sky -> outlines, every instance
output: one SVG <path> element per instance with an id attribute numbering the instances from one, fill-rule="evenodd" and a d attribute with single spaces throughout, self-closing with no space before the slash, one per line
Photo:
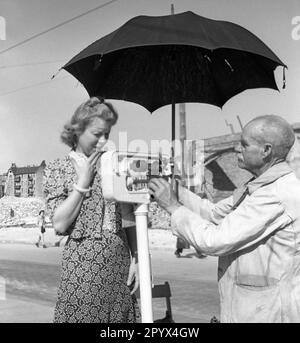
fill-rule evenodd
<path id="1" fill-rule="evenodd" d="M 117 0 L 91 13 L 7 51 L 3 51 L 24 40 L 109 1 L 106 0 L 0 0 L 0 53 L 0 174 L 6 172 L 13 162 L 18 166 L 39 165 L 42 160 L 50 161 L 67 153 L 69 148 L 62 144 L 59 137 L 64 124 L 71 116 L 79 104 L 88 99 L 88 95 L 84 88 L 69 74 L 63 70 L 51 81 L 51 77 L 71 58 L 91 43 L 121 26 L 132 17 L 139 15 L 167 15 L 171 13 L 171 4 L 174 4 L 175 13 L 190 11 L 206 17 L 234 22 L 246 28 L 263 40 L 288 67 L 286 74 L 286 88 L 282 90 L 282 67 L 277 68 L 275 75 L 280 92 L 268 89 L 261 89 L 245 91 L 228 101 L 222 109 L 206 104 L 186 104 L 187 139 L 200 139 L 232 133 L 226 122 L 232 124 L 236 133 L 240 130 L 237 114 L 244 124 L 258 115 L 271 113 L 281 115 L 291 123 L 300 122 L 300 0 L 142 0 Z M 118 144 L 118 133 L 125 132 L 129 143 L 136 139 L 145 141 L 171 139 L 171 106 L 165 106 L 151 114 L 141 106 L 121 101 L 113 101 L 119 113 L 119 121 L 112 131 L 111 138 Z M 5 21 L 5 38 L 3 34 L 3 17 Z M 177 131 L 179 118 L 177 114 Z"/>

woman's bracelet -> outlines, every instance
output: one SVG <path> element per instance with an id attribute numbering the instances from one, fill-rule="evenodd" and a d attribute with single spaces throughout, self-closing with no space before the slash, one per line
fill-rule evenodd
<path id="1" fill-rule="evenodd" d="M 91 191 L 91 187 L 87 188 L 82 188 L 77 185 L 78 184 L 73 184 L 73 188 L 77 191 L 82 194 L 86 194 Z"/>

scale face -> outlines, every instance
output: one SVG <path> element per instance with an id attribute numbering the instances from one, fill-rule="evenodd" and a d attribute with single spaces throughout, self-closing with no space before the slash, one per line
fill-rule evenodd
<path id="1" fill-rule="evenodd" d="M 102 186 L 103 194 L 106 199 L 122 202 L 137 203 L 150 203 L 150 198 L 148 190 L 148 183 L 151 178 L 156 177 L 161 177 L 168 178 L 171 174 L 171 165 L 169 160 L 166 156 L 158 155 L 152 155 L 130 152 L 108 151 L 102 154 L 100 163 L 101 163 L 100 173 L 102 180 Z"/>

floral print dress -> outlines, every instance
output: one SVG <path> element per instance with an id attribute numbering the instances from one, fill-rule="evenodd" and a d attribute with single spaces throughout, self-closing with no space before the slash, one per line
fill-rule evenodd
<path id="1" fill-rule="evenodd" d="M 121 323 L 129 323 L 136 322 L 139 313 L 135 296 L 130 295 L 130 290 L 126 284 L 130 265 L 130 253 L 126 234 L 122 224 L 121 210 L 118 203 L 105 200 L 102 194 L 100 174 L 96 173 L 90 194 L 83 201 L 79 215 L 67 232 L 69 236 L 63 252 L 61 271 L 61 276 L 54 316 L 54 322 Z M 67 156 L 63 159 L 58 159 L 48 165 L 45 170 L 44 185 L 47 207 L 47 212 L 51 217 L 56 208 L 67 198 L 69 193 L 73 191 L 73 185 L 76 181 L 76 173 L 70 158 Z"/>

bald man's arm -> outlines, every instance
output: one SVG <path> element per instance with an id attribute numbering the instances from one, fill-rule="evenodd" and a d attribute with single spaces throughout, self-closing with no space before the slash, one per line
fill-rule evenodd
<path id="1" fill-rule="evenodd" d="M 215 225 L 186 208 L 182 206 L 173 212 L 171 218 L 171 225 L 173 234 L 185 240 L 198 250 L 209 255 L 220 256 L 228 254 L 250 247 L 266 238 L 274 232 L 283 228 L 290 224 L 293 220 L 286 212 L 276 194 L 262 190 L 258 190 L 255 195 L 247 197 L 235 211 L 233 211 L 222 220 L 219 225 Z"/>
<path id="2" fill-rule="evenodd" d="M 207 199 L 203 199 L 199 196 L 185 188 L 179 185 L 178 192 L 178 197 L 179 201 L 182 205 L 190 210 L 195 213 L 199 215 L 204 219 L 215 224 L 220 223 L 226 215 L 227 215 L 231 212 L 233 204 L 233 196 L 229 197 L 215 204 Z"/>

